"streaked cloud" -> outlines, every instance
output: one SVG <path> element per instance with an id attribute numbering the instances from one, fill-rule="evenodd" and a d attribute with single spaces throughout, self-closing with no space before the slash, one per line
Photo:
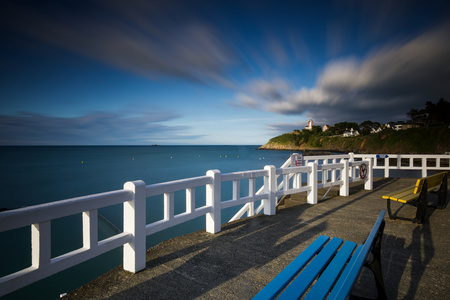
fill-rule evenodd
<path id="1" fill-rule="evenodd" d="M 272 81 L 256 80 L 249 82 L 242 92 L 237 96 L 235 103 L 250 108 L 256 108 L 287 115 L 292 114 L 304 115 L 308 114 L 321 123 L 331 123 L 343 121 L 363 121 L 369 119 L 376 121 L 396 121 L 405 119 L 407 111 L 412 108 L 420 108 L 428 101 L 437 101 L 440 97 L 448 98 L 450 94 L 450 87 L 447 80 L 450 76 L 450 26 L 447 24 L 402 44 L 390 45 L 377 49 L 362 59 L 350 57 L 332 61 L 325 66 L 313 88 L 294 88 L 289 85 L 290 80 L 285 78 Z"/>
<path id="2" fill-rule="evenodd" d="M 97 60 L 113 67 L 151 78 L 164 77 L 174 77 L 199 82 L 217 82 L 224 85 L 229 84 L 225 75 L 228 67 L 232 65 L 236 59 L 230 50 L 222 41 L 219 32 L 212 26 L 190 13 L 186 3 L 175 1 L 142 1 L 138 0 L 122 1 L 106 1 L 98 0 L 79 3 L 60 2 L 40 7 L 40 2 L 21 6 L 20 2 L 11 2 L 3 6 L 2 23 L 15 31 L 42 42 L 48 43 Z"/>
<path id="3" fill-rule="evenodd" d="M 69 118 L 45 116 L 28 112 L 22 112 L 16 115 L 0 115 L 0 145 L 123 145 L 142 145 L 169 140 L 189 140 L 201 137 L 197 135 L 186 135 L 188 128 L 179 126 L 169 126 L 164 124 L 180 116 L 172 113 L 162 112 L 144 113 L 144 112 L 129 114 L 125 113 L 95 112 L 78 117 Z"/>

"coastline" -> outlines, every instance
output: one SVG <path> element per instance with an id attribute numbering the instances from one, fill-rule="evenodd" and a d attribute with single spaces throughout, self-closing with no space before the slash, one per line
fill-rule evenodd
<path id="1" fill-rule="evenodd" d="M 354 137 L 330 136 L 311 136 L 307 141 L 303 140 L 299 134 L 294 132 L 280 135 L 269 140 L 266 144 L 262 145 L 259 149 L 270 150 L 278 150 L 299 151 L 304 152 L 311 151 L 315 152 L 320 151 L 339 153 L 348 153 L 350 152 L 362 154 L 366 153 L 417 154 L 443 154 L 450 151 L 450 129 L 448 125 L 441 126 L 413 128 L 399 131 L 390 130 L 368 135 L 362 135 Z"/>

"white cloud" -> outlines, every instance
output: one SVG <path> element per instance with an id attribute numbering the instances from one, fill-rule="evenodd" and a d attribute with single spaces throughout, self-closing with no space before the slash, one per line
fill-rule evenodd
<path id="1" fill-rule="evenodd" d="M 116 68 L 151 78 L 168 76 L 201 82 L 215 82 L 225 85 L 229 84 L 226 74 L 228 67 L 234 64 L 236 59 L 227 46 L 223 43 L 217 30 L 194 15 L 190 14 L 189 10 L 183 2 L 179 3 L 151 1 L 100 1 L 89 1 L 72 8 L 70 3 L 39 7 L 39 3 L 23 5 L 19 3 L 10 3 L 7 8 L 7 13 L 2 14 L 2 25 L 39 41 L 51 44 L 94 59 Z"/>
<path id="2" fill-rule="evenodd" d="M 446 25 L 426 33 L 408 42 L 400 45 L 391 45 L 374 51 L 362 60 L 351 57 L 329 62 L 324 68 L 317 81 L 315 87 L 295 89 L 289 86 L 290 79 L 278 79 L 273 82 L 258 80 L 250 82 L 244 92 L 236 99 L 236 103 L 248 107 L 257 107 L 265 110 L 282 114 L 310 114 L 320 122 L 332 123 L 343 121 L 363 121 L 369 119 L 376 121 L 395 121 L 406 118 L 406 112 L 413 108 L 420 108 L 428 101 L 436 101 L 440 98 L 450 98 L 450 87 L 448 80 L 450 73 L 450 26 Z"/>

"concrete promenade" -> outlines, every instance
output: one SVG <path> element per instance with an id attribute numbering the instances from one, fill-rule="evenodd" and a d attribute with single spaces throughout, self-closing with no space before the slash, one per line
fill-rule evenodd
<path id="1" fill-rule="evenodd" d="M 201 231 L 166 241 L 150 249 L 147 253 L 147 268 L 136 274 L 131 274 L 118 267 L 67 295 L 64 299 L 250 299 L 321 234 L 363 243 L 381 210 L 386 210 L 386 201 L 380 197 L 384 194 L 414 184 L 416 179 L 376 178 L 373 191 L 365 191 L 362 184 L 352 184 L 349 197 L 337 196 L 338 187 L 333 187 L 324 200 L 320 201 L 326 189 L 319 193 L 319 205 L 306 205 L 306 193 L 289 196 L 274 216 L 258 216 L 223 225 L 220 233 L 214 235 Z M 390 220 L 387 215 L 382 247 L 382 265 L 385 284 L 390 299 L 446 299 L 450 294 L 450 206 L 443 210 L 428 208 L 428 223 L 420 225 L 400 220 Z M 354 290 L 354 294 L 370 297 L 376 297 L 375 285 L 368 270 L 364 270 Z M 400 215 L 415 216 L 415 207 L 407 206 L 401 210 Z M 436 195 L 429 194 L 429 201 L 436 201 Z M 394 210 L 400 205 L 392 204 Z"/>

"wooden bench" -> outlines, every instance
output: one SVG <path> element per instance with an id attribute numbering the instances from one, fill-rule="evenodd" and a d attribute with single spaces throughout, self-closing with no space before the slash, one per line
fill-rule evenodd
<path id="1" fill-rule="evenodd" d="M 253 299 L 293 299 L 297 299 L 305 295 L 304 299 L 325 299 L 328 295 L 328 299 L 345 299 L 350 296 L 351 291 L 358 278 L 363 266 L 367 266 L 374 274 L 379 299 L 387 299 L 381 269 L 381 241 L 385 223 L 384 219 L 385 211 L 382 211 L 363 245 L 358 245 L 353 242 L 321 235 L 258 293 Z M 368 254 L 372 252 L 372 260 L 367 262 Z"/>
<path id="2" fill-rule="evenodd" d="M 387 199 L 387 208 L 390 219 L 398 219 L 407 220 L 419 223 L 424 223 L 426 214 L 428 202 L 427 197 L 428 192 L 437 191 L 438 197 L 438 202 L 436 207 L 439 209 L 443 209 L 446 205 L 447 191 L 447 172 L 442 172 L 434 175 L 418 179 L 415 185 L 396 191 L 388 195 L 382 196 L 382 198 Z M 401 217 L 397 216 L 399 210 L 406 204 L 414 205 L 417 207 L 416 216 L 414 219 Z M 391 209 L 391 200 L 399 202 L 404 204 L 394 214 L 392 214 Z"/>

